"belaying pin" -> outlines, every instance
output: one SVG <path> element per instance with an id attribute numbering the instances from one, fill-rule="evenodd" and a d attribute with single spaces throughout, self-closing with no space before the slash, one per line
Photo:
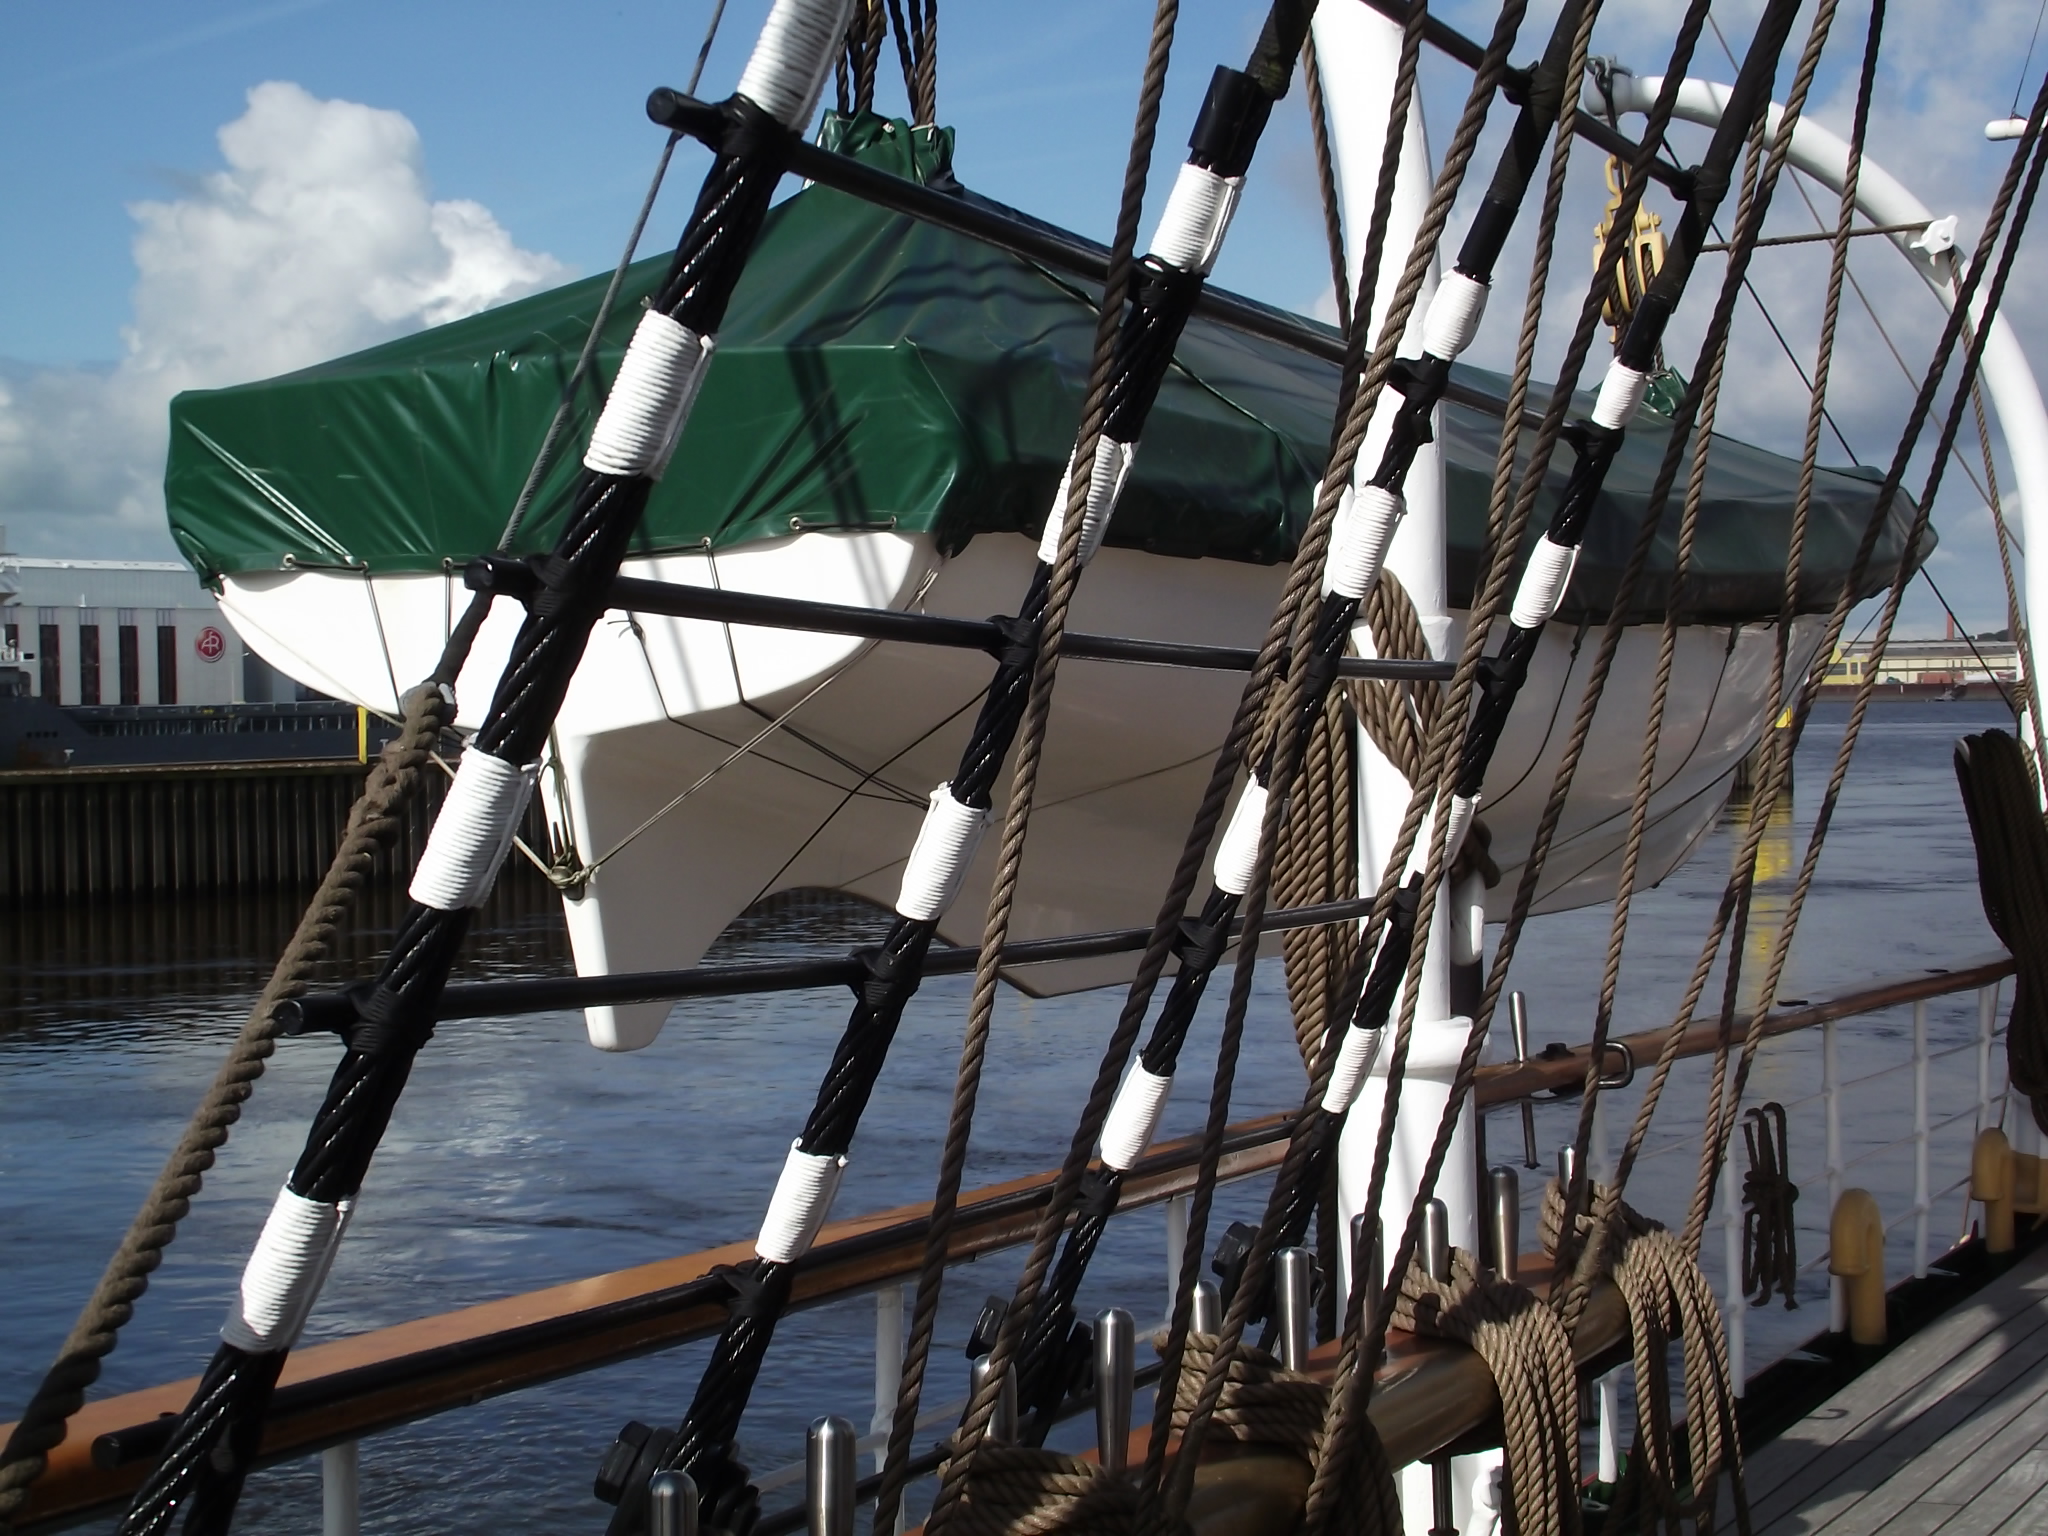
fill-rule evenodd
<path id="1" fill-rule="evenodd" d="M 1196 1281 L 1192 1301 L 1191 1332 L 1213 1335 L 1220 1333 L 1222 1326 L 1222 1310 L 1220 1290 L 1215 1282 L 1205 1279 Z"/>
<path id="2" fill-rule="evenodd" d="M 830 1415 L 815 1419 L 809 1427 L 806 1444 L 806 1507 L 808 1536 L 853 1536 L 857 1474 L 857 1434 L 851 1422 L 842 1416 Z"/>
<path id="3" fill-rule="evenodd" d="M 1453 1487 L 1451 1457 L 1439 1456 L 1430 1462 L 1432 1498 L 1432 1525 L 1429 1536 L 1458 1536 L 1454 1521 Z"/>
<path id="4" fill-rule="evenodd" d="M 1285 1369 L 1298 1372 L 1306 1369 L 1311 1342 L 1312 1297 L 1315 1260 L 1311 1251 L 1301 1246 L 1279 1249 L 1274 1258 L 1275 1319 L 1277 1326 L 1280 1362 Z"/>
<path id="5" fill-rule="evenodd" d="M 1006 1370 L 986 1432 L 987 1439 L 1014 1445 L 1018 1438 L 1019 1409 L 1015 1370 Z M 973 1361 L 970 1380 L 970 1397 L 979 1395 L 990 1371 L 991 1355 L 981 1355 Z"/>
<path id="6" fill-rule="evenodd" d="M 1121 1472 L 1127 1467 L 1135 1367 L 1135 1329 L 1133 1315 L 1121 1308 L 1112 1307 L 1099 1314 L 1094 1325 L 1097 1448 L 1100 1465 L 1107 1472 Z"/>
<path id="7" fill-rule="evenodd" d="M 1436 1281 L 1446 1283 L 1451 1279 L 1452 1265 L 1447 1207 L 1441 1199 L 1432 1198 L 1425 1207 L 1421 1252 L 1425 1272 Z"/>
<path id="8" fill-rule="evenodd" d="M 1488 1233 L 1491 1267 L 1501 1279 L 1512 1281 L 1516 1272 L 1520 1242 L 1520 1201 L 1518 1176 L 1512 1167 L 1496 1166 L 1488 1170 Z"/>
<path id="9" fill-rule="evenodd" d="M 1559 1147 L 1557 1155 L 1557 1174 L 1561 1192 L 1569 1199 L 1577 1168 L 1577 1156 L 1575 1147 L 1569 1143 Z"/>
<path id="10" fill-rule="evenodd" d="M 1518 1065 L 1528 1062 L 1528 1019 L 1526 994 L 1518 990 L 1510 994 L 1510 1018 L 1515 1060 Z M 1540 1166 L 1537 1142 L 1533 1100 L 1525 1094 L 1519 1101 L 1519 1106 L 1524 1145 L 1524 1167 L 1533 1170 Z"/>
<path id="11" fill-rule="evenodd" d="M 649 1483 L 649 1536 L 697 1536 L 699 1515 L 699 1495 L 693 1480 L 682 1470 L 668 1470 L 655 1473 Z"/>
<path id="12" fill-rule="evenodd" d="M 1377 1224 L 1373 1224 L 1368 1237 L 1367 1214 L 1362 1212 L 1353 1216 L 1350 1225 L 1353 1285 L 1364 1287 L 1361 1316 L 1368 1324 L 1381 1305 L 1384 1289 L 1384 1258 Z"/>

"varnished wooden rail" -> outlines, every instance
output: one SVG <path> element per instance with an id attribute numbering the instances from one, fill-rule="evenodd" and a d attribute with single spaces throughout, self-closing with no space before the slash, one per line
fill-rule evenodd
<path id="1" fill-rule="evenodd" d="M 1765 1017 L 1762 1034 L 1769 1039 L 1834 1021 L 1991 985 L 2015 973 L 2015 961 L 2003 951 L 1972 958 L 1954 969 L 1933 970 L 1881 982 L 1816 1003 L 1780 1010 Z M 1586 1077 L 1589 1045 L 1541 1055 L 1523 1064 L 1506 1063 L 1479 1068 L 1475 1094 L 1481 1108 L 1514 1101 L 1539 1092 L 1582 1089 Z M 1696 1018 L 1681 1038 L 1677 1059 L 1712 1054 L 1721 1038 L 1718 1019 Z M 1625 1045 L 1638 1065 L 1647 1066 L 1663 1048 L 1668 1031 L 1660 1029 L 1623 1036 L 1609 1043 Z M 1738 1048 L 1751 1019 L 1746 1015 L 1735 1019 L 1732 1040 Z"/>
<path id="2" fill-rule="evenodd" d="M 712 1271 L 750 1258 L 752 1243 L 744 1241 L 303 1348 L 287 1362 L 264 1435 L 263 1463 L 293 1459 L 481 1400 L 713 1335 L 724 1321 L 723 1288 Z M 125 1501 L 168 1436 L 168 1416 L 183 1408 L 197 1380 L 189 1378 L 86 1404 L 35 1486 L 15 1528 L 25 1535 L 102 1513 Z M 1427 1453 L 1482 1425 L 1498 1407 L 1482 1365 L 1460 1347 L 1396 1339 L 1373 1416 L 1389 1416 L 1382 1433 L 1408 1457 Z M 917 1204 L 830 1224 L 797 1269 L 794 1306 L 818 1306 L 910 1279 L 920 1267 L 929 1208 Z M 2015 970 L 2009 955 L 1978 957 L 1955 969 L 1892 980 L 1767 1017 L 1766 1037 L 1993 984 Z M 950 1263 L 961 1263 L 1028 1241 L 1055 1179 L 1049 1171 L 964 1195 L 949 1249 Z M 1531 1061 L 1481 1068 L 1476 1095 L 1482 1107 L 1583 1084 L 1588 1049 L 1582 1046 Z M 1160 1145 L 1138 1165 L 1124 1190 L 1123 1209 L 1158 1203 L 1194 1189 L 1199 1147 L 1190 1139 Z M 1220 1173 L 1224 1181 L 1248 1178 L 1278 1167 L 1292 1116 L 1278 1115 L 1241 1123 L 1229 1131 Z M 1681 1056 L 1712 1052 L 1720 1033 L 1712 1020 L 1693 1023 L 1680 1043 Z M 1654 1059 L 1663 1031 L 1624 1036 L 1640 1063 Z"/>

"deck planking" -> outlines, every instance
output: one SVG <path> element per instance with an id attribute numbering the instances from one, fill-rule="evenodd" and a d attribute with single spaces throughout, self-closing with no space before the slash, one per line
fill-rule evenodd
<path id="1" fill-rule="evenodd" d="M 1909 1341 L 1749 1459 L 1747 1482 L 1757 1536 L 2048 1536 L 2048 1336 L 2048 1250 L 2035 1253 Z"/>

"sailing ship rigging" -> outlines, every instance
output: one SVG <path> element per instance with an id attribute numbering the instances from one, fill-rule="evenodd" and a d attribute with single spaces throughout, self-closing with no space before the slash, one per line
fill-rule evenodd
<path id="1" fill-rule="evenodd" d="M 338 1033 L 342 1060 L 249 1262 L 220 1344 L 126 1509 L 123 1536 L 230 1530 L 277 1391 L 419 1053 L 462 1007 L 449 970 L 514 845 L 549 870 L 564 904 L 590 1040 L 608 1051 L 652 1045 L 688 968 L 741 910 L 776 890 L 825 886 L 888 905 L 889 932 L 833 973 L 855 996 L 745 1260 L 712 1275 L 725 1320 L 675 1428 L 629 1423 L 595 1474 L 612 1532 L 752 1531 L 760 1498 L 739 1450 L 743 1417 L 832 1207 L 899 1025 L 928 972 L 972 968 L 976 977 L 873 1518 L 894 1526 L 905 1507 L 999 978 L 1040 993 L 1116 984 L 1125 997 L 1013 1292 L 983 1314 L 974 1391 L 943 1449 L 926 1528 L 955 1535 L 1208 1527 L 1200 1492 L 1270 1476 L 1212 1455 L 1221 1436 L 1290 1447 L 1255 1527 L 1579 1531 L 1579 1373 L 1626 1352 L 1636 1368 L 1641 1519 L 1746 1522 L 1732 1366 L 1698 1258 L 1703 1228 L 1869 691 L 1866 681 L 1745 1034 L 1735 1026 L 1759 843 L 1850 609 L 1881 596 L 1880 650 L 1933 539 L 1929 513 L 1980 376 L 2011 438 L 2043 413 L 1999 308 L 2047 156 L 2045 84 L 1972 251 L 1863 156 L 1885 6 L 1864 29 L 1856 122 L 1846 143 L 1803 116 L 1838 7 L 1768 0 L 1730 86 L 1690 79 L 1708 4 L 1688 5 L 1660 76 L 1594 65 L 1599 0 L 1565 0 L 1525 69 L 1527 5 L 1507 0 L 1483 46 L 1398 0 L 1273 0 L 1245 67 L 1217 66 L 1148 244 L 1139 232 L 1178 6 L 1159 0 L 1114 239 L 1107 250 L 962 189 L 936 111 L 935 0 L 776 0 L 730 97 L 655 90 L 648 115 L 714 155 L 674 254 L 280 380 L 179 398 L 167 482 L 179 545 L 270 660 L 334 694 L 404 716 L 412 768 L 444 727 L 465 741 L 389 956 L 348 993 L 268 998 L 259 1028 Z M 1544 1205 L 1540 1294 L 1496 1175 L 1483 1242 L 1473 1083 L 1529 916 L 1604 903 L 1614 911 L 1574 1138 Z M 1150 1432 L 1127 1466 L 1130 1349 L 1077 1317 L 1090 1260 L 1154 1146 L 1197 1012 L 1227 961 L 1230 979 Z M 1828 308 L 1801 457 L 1790 460 L 1715 434 L 1734 307 L 1788 166 L 1836 193 Z M 1721 813 L 1738 762 L 1763 763 L 1731 874 L 1619 1162 L 1594 1168 L 1593 1117 L 1613 1075 L 1615 988 L 1632 895 L 1679 865 Z M 1817 462 L 1836 311 L 1858 213 L 1886 229 L 1949 309 L 1890 466 L 1880 477 Z M 1209 280 L 1272 111 L 1305 65 L 1334 163 L 1321 167 L 1345 324 L 1339 331 L 1224 293 Z M 1210 1288 L 1208 1231 L 1262 934 L 1283 931 L 1307 1092 L 1283 1135 L 1262 1219 L 1226 1232 Z M 1477 1350 L 1507 1408 L 1499 1445 L 1397 1469 L 1370 1411 L 1394 1327 Z M 1720 1031 L 1692 1205 L 1669 1231 L 1625 1204 L 1629 1173 L 1725 943 Z M 1567 171 L 1588 140 L 1609 158 L 1591 282 L 1552 266 Z M 1415 97 L 1426 44 L 1471 67 L 1470 94 L 1435 165 Z M 1497 376 L 1461 363 L 1488 314 L 1523 300 L 1515 368 Z M 1320 1375 L 1306 1368 L 1304 1247 L 1321 1239 L 1331 1304 Z M 1092 1393 L 1107 1426 L 1095 1461 L 1041 1449 L 1052 1427 Z M 1546 298 L 1578 298 L 1571 341 L 1544 384 L 1535 351 Z M 872 108 L 886 38 L 896 38 L 913 114 L 889 120 Z M 1709 315 L 1696 360 L 1674 374 L 1664 348 L 1681 306 Z M 2039 444 L 2012 447 L 2028 517 L 2048 509 Z M 1678 166 L 1666 130 L 1683 118 L 1711 129 L 1698 162 Z M 1480 133 L 1509 107 L 1513 119 L 1476 200 Z M 1682 1343 L 1684 1424 L 1671 1423 L 1664 1347 Z M 1590 396 L 1579 387 L 1604 320 L 1614 352 Z M 1535 233 L 1527 283 L 1502 268 L 1515 230 Z M 1905 476 L 1935 422 L 1933 468 L 1915 494 Z M 537 794 L 552 845 L 518 844 Z M 1447 273 L 1438 246 L 1468 207 Z"/>

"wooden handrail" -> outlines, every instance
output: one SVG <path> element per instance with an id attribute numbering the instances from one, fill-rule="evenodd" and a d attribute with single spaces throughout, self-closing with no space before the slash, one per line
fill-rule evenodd
<path id="1" fill-rule="evenodd" d="M 1762 1033 L 1766 1039 L 1846 1018 L 1963 991 L 1975 990 L 2014 974 L 2017 965 L 2009 954 L 2001 952 L 1972 958 L 1960 967 L 1892 979 L 1814 1004 L 1774 1012 L 1765 1018 Z M 1539 1092 L 1582 1089 L 1585 1079 L 1590 1046 L 1582 1045 L 1520 1063 L 1503 1063 L 1479 1068 L 1474 1092 L 1481 1108 L 1516 1101 Z M 1681 1038 L 1676 1057 L 1680 1059 L 1712 1054 L 1721 1036 L 1717 1019 L 1695 1017 Z M 1658 1029 L 1631 1034 L 1609 1043 L 1625 1045 L 1640 1066 L 1653 1062 L 1665 1043 L 1667 1030 Z M 1738 1044 L 1751 1019 L 1746 1014 L 1735 1021 L 1735 1039 Z"/>
<path id="2" fill-rule="evenodd" d="M 265 1430 L 261 1463 L 292 1459 L 488 1398 L 710 1336 L 724 1321 L 723 1287 L 711 1272 L 752 1257 L 752 1243 L 744 1241 L 295 1350 L 285 1368 Z M 168 1415 L 182 1410 L 198 1380 L 189 1378 L 89 1403 L 75 1416 L 15 1525 L 21 1533 L 66 1524 L 119 1505 L 133 1491 L 168 1435 Z M 921 1203 L 829 1224 L 796 1272 L 793 1307 L 816 1307 L 911 1278 L 920 1268 L 929 1208 Z M 2014 973 L 2014 961 L 2003 953 L 1974 958 L 1957 969 L 1896 979 L 1767 1017 L 1766 1037 L 1989 984 Z M 1029 1240 L 1057 1175 L 1048 1171 L 963 1195 L 948 1252 L 955 1265 Z M 1529 1061 L 1480 1068 L 1476 1092 L 1482 1107 L 1584 1083 L 1586 1046 Z M 1160 1145 L 1138 1164 L 1124 1188 L 1122 1209 L 1157 1203 L 1194 1189 L 1200 1146 L 1190 1138 Z M 1269 1171 L 1280 1164 L 1292 1115 L 1277 1115 L 1240 1123 L 1228 1131 L 1219 1177 L 1231 1181 Z M 1422 1383 L 1465 1381 L 1467 1364 L 1447 1358 L 1424 1372 L 1417 1368 L 1447 1346 L 1398 1339 L 1387 1366 L 1408 1389 L 1374 1401 L 1402 1404 L 1402 1417 L 1422 1413 Z M 1681 1037 L 1680 1056 L 1711 1053 L 1719 1036 L 1717 1021 L 1701 1019 Z M 1622 1037 L 1642 1063 L 1654 1058 L 1663 1030 Z M 1413 1426 L 1426 1439 L 1468 1411 L 1452 1406 Z"/>
<path id="3" fill-rule="evenodd" d="M 742 1242 L 482 1304 L 294 1351 L 284 1369 L 265 1430 L 260 1465 L 292 1459 L 487 1398 L 714 1335 L 725 1321 L 724 1289 L 712 1270 L 752 1258 L 752 1241 Z M 18 1532 L 70 1522 L 121 1504 L 136 1487 L 168 1436 L 168 1415 L 182 1411 L 198 1381 L 194 1377 L 88 1403 L 74 1418 L 15 1523 Z M 921 1203 L 830 1224 L 795 1270 L 793 1309 L 815 1307 L 915 1277 L 922 1262 L 929 1206 Z M 964 1194 L 949 1245 L 949 1262 L 956 1265 L 1030 1240 L 1056 1176 L 1050 1171 Z M 1160 1145 L 1134 1168 L 1120 1202 L 1125 1209 L 1157 1203 L 1195 1188 L 1200 1142 L 1191 1138 Z M 1276 1115 L 1241 1123 L 1228 1131 L 1219 1176 L 1233 1181 L 1278 1167 L 1292 1116 Z"/>

